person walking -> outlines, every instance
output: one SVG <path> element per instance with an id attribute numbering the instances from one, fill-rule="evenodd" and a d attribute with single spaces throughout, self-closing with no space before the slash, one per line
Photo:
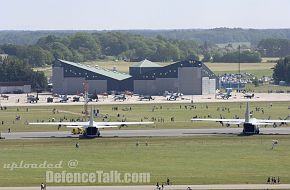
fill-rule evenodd
<path id="1" fill-rule="evenodd" d="M 44 183 L 41 183 L 40 188 L 41 186 L 41 190 L 44 190 Z"/>
<path id="2" fill-rule="evenodd" d="M 156 187 L 158 190 L 159 188 L 159 182 L 157 182 Z"/>
<path id="3" fill-rule="evenodd" d="M 170 185 L 170 181 L 168 177 L 167 179 L 167 183 L 165 184 Z"/>

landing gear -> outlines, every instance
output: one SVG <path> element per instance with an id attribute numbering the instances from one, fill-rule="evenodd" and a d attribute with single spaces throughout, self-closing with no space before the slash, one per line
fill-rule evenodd
<path id="1" fill-rule="evenodd" d="M 260 132 L 258 127 L 256 127 L 256 134 L 260 134 L 258 133 Z"/>
<path id="2" fill-rule="evenodd" d="M 254 125 L 247 123 L 244 124 L 243 133 L 245 135 L 250 135 L 259 134 L 259 132 L 260 132 L 258 127 Z"/>
<path id="3" fill-rule="evenodd" d="M 84 133 L 84 137 L 89 138 L 91 138 L 100 137 L 100 133 L 98 129 L 94 127 L 90 127 L 86 128 Z"/>

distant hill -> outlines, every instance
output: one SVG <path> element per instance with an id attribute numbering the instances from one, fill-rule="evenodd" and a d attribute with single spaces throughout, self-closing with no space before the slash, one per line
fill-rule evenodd
<path id="1" fill-rule="evenodd" d="M 239 42 L 249 42 L 255 45 L 262 39 L 271 38 L 290 39 L 290 29 L 246 29 L 236 28 L 232 29 L 226 28 L 216 28 L 214 29 L 195 29 L 173 30 L 128 30 L 128 32 L 145 36 L 152 37 L 160 35 L 166 38 L 182 40 L 194 40 L 200 42 L 207 41 L 216 44 L 228 43 Z"/>
<path id="2" fill-rule="evenodd" d="M 119 32 L 130 33 L 141 35 L 147 37 L 152 37 L 161 36 L 165 38 L 181 40 L 194 40 L 202 43 L 205 41 L 212 43 L 219 44 L 225 43 L 244 42 L 248 42 L 256 46 L 261 39 L 271 38 L 290 39 L 290 29 L 246 29 L 236 28 L 232 29 L 226 28 L 216 28 L 214 29 L 191 29 L 169 30 L 119 30 Z M 8 43 L 13 44 L 24 45 L 35 44 L 39 38 L 52 34 L 58 37 L 62 37 L 71 35 L 82 30 L 77 31 L 75 30 L 59 30 L 53 31 L 0 31 L 0 44 Z M 88 31 L 82 31 L 83 32 L 93 33 L 98 32 L 102 33 L 110 31 L 97 31 L 92 30 Z"/>
<path id="3" fill-rule="evenodd" d="M 63 37 L 71 35 L 80 31 L 66 31 L 62 30 L 58 31 L 18 31 L 10 30 L 12 31 L 7 30 L 5 31 L 0 31 L 0 44 L 6 44 L 25 45 L 30 45 L 35 44 L 38 40 L 39 38 L 48 36 L 49 35 L 54 35 L 58 37 Z"/>

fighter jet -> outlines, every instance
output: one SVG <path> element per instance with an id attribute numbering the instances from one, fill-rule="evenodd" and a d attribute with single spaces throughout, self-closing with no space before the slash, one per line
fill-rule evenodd
<path id="1" fill-rule="evenodd" d="M 254 98 L 254 93 L 244 93 L 244 98 L 246 98 L 250 99 Z"/>
<path id="2" fill-rule="evenodd" d="M 183 94 L 178 92 L 173 92 L 165 91 L 163 95 L 165 98 L 166 96 L 166 100 L 173 101 L 178 100 L 176 99 L 183 96 Z"/>
<path id="3" fill-rule="evenodd" d="M 251 118 L 250 109 L 250 104 L 248 101 L 246 105 L 245 118 L 243 119 L 229 119 L 219 118 L 215 119 L 207 118 L 209 119 L 197 118 L 190 119 L 193 121 L 211 121 L 220 122 L 221 124 L 225 124 L 228 126 L 230 126 L 232 124 L 241 125 L 242 123 L 243 127 L 243 134 L 246 135 L 259 134 L 259 126 L 268 125 L 273 125 L 273 127 L 277 127 L 277 123 L 281 123 L 279 124 L 283 125 L 287 123 L 290 123 L 290 120 L 284 120 L 280 119 L 280 120 L 261 119 Z"/>
<path id="4" fill-rule="evenodd" d="M 95 122 L 94 119 L 94 113 L 92 108 L 89 121 L 85 122 L 50 122 L 28 123 L 31 125 L 57 125 L 58 127 L 65 126 L 68 128 L 79 128 L 84 130 L 83 136 L 87 138 L 92 138 L 101 136 L 100 135 L 100 129 L 111 128 L 119 128 L 124 127 L 128 125 L 143 125 L 154 124 L 154 122 Z"/>
<path id="5" fill-rule="evenodd" d="M 59 102 L 63 103 L 67 103 L 67 102 L 69 99 L 70 98 L 66 95 L 60 95 L 59 98 L 60 98 Z"/>
<path id="6" fill-rule="evenodd" d="M 231 92 L 232 94 L 232 88 L 227 88 L 226 91 L 226 93 L 220 93 L 216 95 L 223 99 L 228 99 L 232 96 Z"/>
<path id="7" fill-rule="evenodd" d="M 32 95 L 28 95 L 27 93 L 27 102 L 32 103 L 37 103 L 39 101 L 38 92 L 36 96 Z"/>
<path id="8" fill-rule="evenodd" d="M 94 101 L 98 102 L 98 97 L 97 93 L 92 93 L 94 94 L 88 94 L 87 97 L 89 102 Z"/>
<path id="9" fill-rule="evenodd" d="M 4 101 L 5 99 L 8 100 L 9 96 L 4 94 L 1 94 L 1 99 L 2 97 Z"/>
<path id="10" fill-rule="evenodd" d="M 117 101 L 117 100 L 121 101 L 125 101 L 126 99 L 125 94 L 118 94 L 120 95 L 115 95 L 113 99 L 115 100 L 113 101 Z"/>
<path id="11" fill-rule="evenodd" d="M 138 99 L 140 100 L 138 101 L 149 100 L 147 101 L 154 100 L 154 99 L 152 96 L 148 95 L 140 95 Z"/>

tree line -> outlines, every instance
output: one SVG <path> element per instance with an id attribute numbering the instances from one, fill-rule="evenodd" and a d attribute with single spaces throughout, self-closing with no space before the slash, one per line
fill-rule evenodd
<path id="1" fill-rule="evenodd" d="M 131 61 L 139 61 L 147 58 L 153 61 L 174 61 L 191 58 L 198 59 L 197 55 L 199 50 L 198 44 L 193 41 L 168 40 L 159 36 L 156 38 L 147 38 L 137 35 L 115 32 L 111 32 L 107 33 L 96 33 L 92 34 L 88 33 L 79 33 L 66 37 L 59 37 L 51 35 L 40 38 L 35 45 L 22 46 L 20 45 L 5 44 L 0 46 L 0 53 L 2 52 L 26 61 L 33 66 L 42 66 L 47 64 L 51 64 L 54 59 L 64 59 L 79 62 L 100 59 L 104 59 L 109 56 L 112 56 L 121 59 Z"/>
<path id="2" fill-rule="evenodd" d="M 183 41 L 166 39 L 160 36 L 153 38 L 147 38 L 137 35 L 126 33 L 115 32 L 101 33 L 93 33 L 93 34 L 81 32 L 67 37 L 59 37 L 52 35 L 40 38 L 35 45 L 19 45 L 5 44 L 0 46 L 0 52 L 8 54 L 27 61 L 27 62 L 33 66 L 42 66 L 46 64 L 51 64 L 53 60 L 57 58 L 62 59 L 79 62 L 94 60 L 99 59 L 104 59 L 109 56 L 130 61 L 139 61 L 145 59 L 149 59 L 153 61 L 175 61 L 190 58 L 198 59 L 199 45 L 193 41 Z"/>
<path id="3" fill-rule="evenodd" d="M 204 62 L 237 62 L 243 63 L 260 62 L 261 56 L 272 57 L 278 57 L 290 55 L 290 40 L 284 39 L 264 39 L 259 42 L 257 48 L 246 47 L 239 53 L 237 49 L 230 46 L 229 49 L 222 48 L 206 40 L 203 44 L 190 40 L 178 40 L 165 38 L 161 36 L 153 37 L 146 37 L 129 33 L 115 32 L 98 32 L 92 33 L 78 32 L 67 36 L 60 36 L 50 35 L 39 38 L 37 42 L 33 45 L 18 45 L 8 44 L 0 45 L 0 53 L 5 53 L 25 61 L 32 66 L 39 66 L 50 65 L 56 59 L 63 59 L 76 62 L 93 61 L 107 58 L 131 61 L 139 61 L 144 59 L 148 59 L 152 61 L 162 62 L 169 61 L 177 61 L 187 59 L 198 59 L 201 54 Z"/>
<path id="4" fill-rule="evenodd" d="M 215 53 L 212 58 L 212 62 L 214 62 L 221 63 L 219 62 L 226 63 L 257 63 L 261 62 L 261 57 L 260 53 L 254 51 L 250 51 L 246 50 L 248 51 L 241 51 L 243 52 L 236 51 L 223 54 L 219 53 Z"/>
<path id="5" fill-rule="evenodd" d="M 33 89 L 45 89 L 47 86 L 47 79 L 43 72 L 38 71 L 34 71 L 31 66 L 27 61 L 23 61 L 16 58 L 9 58 L 4 60 L 4 61 L 0 63 L 0 82 L 27 82 L 31 85 Z"/>
<path id="6" fill-rule="evenodd" d="M 128 30 L 124 31 L 145 36 L 152 37 L 160 35 L 164 37 L 169 39 L 188 40 L 194 40 L 201 43 L 205 41 L 216 44 L 224 43 L 245 42 L 250 42 L 254 47 L 263 39 L 271 38 L 278 39 L 290 39 L 290 29 L 253 29 L 231 28 L 227 28 L 221 27 L 223 28 L 203 29 L 187 29 L 165 30 Z"/>
<path id="7" fill-rule="evenodd" d="M 262 56 L 269 57 L 284 57 L 290 55 L 290 40 L 288 39 L 278 39 L 268 38 L 270 39 L 265 39 L 261 40 L 258 44 L 257 49 L 262 55 Z"/>
<path id="8" fill-rule="evenodd" d="M 279 84 L 280 81 L 285 81 L 289 86 L 290 82 L 290 56 L 286 56 L 288 57 L 282 58 L 280 59 L 275 66 L 273 72 L 273 78 L 275 83 L 278 84 Z"/>
<path id="9" fill-rule="evenodd" d="M 154 38 L 158 36 L 161 36 L 168 39 L 181 40 L 193 40 L 203 44 L 204 40 L 214 44 L 221 43 L 248 42 L 249 42 L 255 46 L 263 39 L 271 38 L 280 39 L 290 39 L 290 29 L 253 29 L 231 28 L 215 28 L 211 29 L 186 29 L 164 30 L 130 30 L 108 31 L 111 32 L 117 32 L 135 34 L 140 35 L 146 37 Z M 59 37 L 66 37 L 74 34 L 78 32 L 95 33 L 107 33 L 107 31 L 103 31 L 89 30 L 85 31 L 63 30 L 49 31 L 0 31 L 0 44 L 6 44 L 6 43 L 18 45 L 34 45 L 39 38 L 48 36 L 49 35 L 53 35 Z"/>

